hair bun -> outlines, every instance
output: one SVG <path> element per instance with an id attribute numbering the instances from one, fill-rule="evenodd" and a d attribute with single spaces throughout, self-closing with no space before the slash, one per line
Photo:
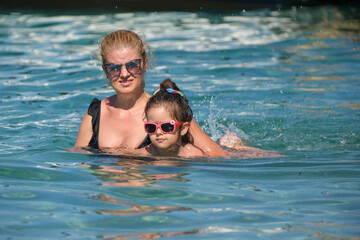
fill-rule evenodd
<path id="1" fill-rule="evenodd" d="M 160 85 L 160 89 L 165 90 L 169 88 L 175 90 L 180 91 L 180 89 L 178 87 L 171 79 L 167 78 L 168 79 L 164 79 L 161 83 Z"/>

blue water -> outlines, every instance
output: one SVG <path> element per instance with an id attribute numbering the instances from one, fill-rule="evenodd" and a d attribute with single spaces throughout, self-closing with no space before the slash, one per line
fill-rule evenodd
<path id="1" fill-rule="evenodd" d="M 295 7 L 288 9 L 223 12 L 140 12 L 78 13 L 65 12 L 0 10 L 0 239 L 299 239 L 360 239 L 360 126 L 360 16 L 358 7 L 322 6 L 317 7 Z M 146 91 L 153 93 L 162 79 L 169 77 L 176 81 L 189 98 L 196 119 L 202 128 L 216 141 L 229 129 L 244 138 L 248 145 L 281 153 L 283 158 L 235 159 L 158 159 L 76 153 L 67 151 L 75 142 L 80 121 L 93 97 L 104 98 L 114 93 L 103 76 L 97 56 L 97 41 L 108 33 L 119 28 L 126 28 L 140 33 L 152 48 L 151 67 L 146 74 Z"/>

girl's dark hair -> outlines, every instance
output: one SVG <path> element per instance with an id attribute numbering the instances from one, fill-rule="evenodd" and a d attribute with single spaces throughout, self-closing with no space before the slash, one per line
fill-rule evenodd
<path id="1" fill-rule="evenodd" d="M 181 90 L 178 87 L 171 79 L 166 79 L 161 82 L 159 90 L 150 98 L 146 105 L 145 110 L 145 115 L 147 119 L 147 114 L 150 108 L 159 107 L 164 107 L 176 121 L 181 122 L 188 122 L 190 123 L 193 118 L 193 113 L 184 94 L 184 97 L 178 93 L 169 93 L 166 89 L 171 89 L 179 91 Z M 184 143 L 193 143 L 193 139 L 189 131 L 181 138 Z"/>

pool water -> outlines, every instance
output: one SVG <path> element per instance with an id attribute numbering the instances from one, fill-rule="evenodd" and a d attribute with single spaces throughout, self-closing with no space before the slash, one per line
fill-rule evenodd
<path id="1" fill-rule="evenodd" d="M 216 12 L 111 12 L 103 13 L 0 10 L 0 239 L 297 239 L 359 239 L 360 235 L 360 93 L 360 12 L 357 6 L 318 6 L 314 7 L 294 7 L 288 9 Z M 102 99 L 114 93 L 102 74 L 100 63 L 97 59 L 97 41 L 112 31 L 124 28 L 140 33 L 152 48 L 151 66 L 146 75 L 146 90 L 150 93 L 156 90 L 162 79 L 169 77 L 177 82 L 189 99 L 198 124 L 216 141 L 228 130 L 237 133 L 251 146 L 280 153 L 284 157 L 248 159 L 235 158 L 195 159 L 141 158 L 78 153 L 66 151 L 74 146 L 80 121 L 93 97 Z"/>

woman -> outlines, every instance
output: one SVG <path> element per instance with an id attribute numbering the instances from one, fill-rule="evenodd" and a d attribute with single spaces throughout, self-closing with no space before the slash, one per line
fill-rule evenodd
<path id="1" fill-rule="evenodd" d="M 144 113 L 144 109 L 150 95 L 144 91 L 144 74 L 146 70 L 148 62 L 148 58 L 146 52 L 147 46 L 135 32 L 124 30 L 118 30 L 107 35 L 100 43 L 100 55 L 103 65 L 103 69 L 113 88 L 116 94 L 100 101 L 95 98 L 90 105 L 82 120 L 75 146 L 80 147 L 109 148 L 125 148 L 128 150 L 143 147 L 150 143 L 148 136 L 143 127 Z M 225 152 L 204 132 L 193 119 L 190 127 L 190 131 L 194 139 L 194 145 L 201 149 L 208 157 L 222 157 L 226 156 Z"/>

